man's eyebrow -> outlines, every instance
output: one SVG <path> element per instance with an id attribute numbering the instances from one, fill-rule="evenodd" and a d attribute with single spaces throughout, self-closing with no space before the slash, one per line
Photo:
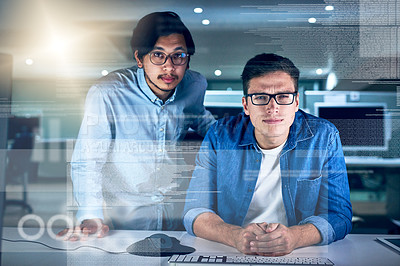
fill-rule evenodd
<path id="1" fill-rule="evenodd" d="M 179 46 L 175 48 L 174 47 L 174 51 L 176 51 L 181 50 L 186 51 L 186 50 L 183 46 Z M 164 51 L 166 50 L 162 47 L 160 46 L 156 46 L 152 49 L 155 50 L 160 50 Z"/>

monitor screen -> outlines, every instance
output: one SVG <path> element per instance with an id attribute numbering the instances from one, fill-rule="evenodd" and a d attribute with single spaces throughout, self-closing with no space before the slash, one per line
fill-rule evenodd
<path id="1" fill-rule="evenodd" d="M 38 131 L 40 126 L 40 117 L 28 117 L 10 116 L 8 120 L 8 139 L 14 139 L 18 134 L 23 133 L 38 133 L 35 131 Z"/>
<path id="2" fill-rule="evenodd" d="M 217 120 L 223 118 L 231 116 L 235 116 L 242 112 L 243 112 L 243 107 L 207 107 L 205 108 L 211 112 L 211 113 Z"/>
<path id="3" fill-rule="evenodd" d="M 388 119 L 386 112 L 386 105 L 383 103 L 366 103 L 339 105 L 324 103 L 315 103 L 315 112 L 317 116 L 327 119 L 335 125 L 339 131 L 341 140 L 343 146 L 343 150 L 355 151 L 368 150 L 379 150 L 384 151 L 388 149 L 388 142 L 389 138 L 387 134 L 391 131 L 387 127 L 389 126 Z"/>

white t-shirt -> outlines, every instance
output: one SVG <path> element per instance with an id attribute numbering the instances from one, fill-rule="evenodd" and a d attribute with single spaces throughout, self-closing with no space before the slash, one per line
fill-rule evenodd
<path id="1" fill-rule="evenodd" d="M 280 154 L 285 143 L 273 149 L 267 150 L 260 149 L 263 154 L 260 170 L 255 188 L 254 194 L 244 221 L 244 225 L 247 225 L 251 223 L 259 223 L 263 222 L 272 223 L 280 223 L 286 226 L 288 225 L 287 218 L 282 196 L 282 188 L 280 166 Z"/>

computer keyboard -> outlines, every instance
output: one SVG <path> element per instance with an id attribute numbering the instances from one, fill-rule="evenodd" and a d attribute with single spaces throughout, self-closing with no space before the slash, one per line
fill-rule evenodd
<path id="1" fill-rule="evenodd" d="M 195 265 L 258 265 L 324 265 L 335 265 L 329 259 L 321 257 L 267 257 L 261 256 L 239 255 L 233 255 L 229 256 L 221 255 L 172 255 L 168 262 L 169 264 L 178 266 L 180 265 L 184 266 Z"/>

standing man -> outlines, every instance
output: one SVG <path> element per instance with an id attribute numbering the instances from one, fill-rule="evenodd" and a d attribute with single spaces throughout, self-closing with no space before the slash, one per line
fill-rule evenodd
<path id="1" fill-rule="evenodd" d="M 210 125 L 215 122 L 211 113 L 205 110 L 203 103 L 207 83 L 205 78 L 197 72 L 189 70 L 190 57 L 195 53 L 195 47 L 191 34 L 178 15 L 172 12 L 156 12 L 145 16 L 138 23 L 133 32 L 131 43 L 137 67 L 118 70 L 111 73 L 92 86 L 87 95 L 84 117 L 71 161 L 71 176 L 73 183 L 74 194 L 78 207 L 76 217 L 80 225 L 73 230 L 66 229 L 58 234 L 70 240 L 81 239 L 95 233 L 101 238 L 110 230 L 104 221 L 106 213 L 110 218 L 115 229 L 154 230 L 173 230 L 179 228 L 181 211 L 176 199 L 185 194 L 181 184 L 182 177 L 179 173 L 185 170 L 185 162 L 179 155 L 178 142 L 184 138 L 189 128 L 204 136 Z"/>
<path id="2" fill-rule="evenodd" d="M 220 120 L 210 128 L 204 140 L 196 161 L 196 167 L 188 191 L 184 214 L 184 226 L 190 234 L 226 244 L 236 248 L 243 253 L 273 256 L 288 254 L 297 248 L 316 244 L 323 245 L 344 238 L 351 230 L 352 209 L 349 197 L 349 188 L 345 163 L 338 130 L 329 121 L 307 114 L 299 109 L 298 81 L 299 71 L 289 59 L 273 54 L 260 54 L 248 61 L 242 74 L 244 96 L 241 101 L 245 112 L 237 116 Z"/>

